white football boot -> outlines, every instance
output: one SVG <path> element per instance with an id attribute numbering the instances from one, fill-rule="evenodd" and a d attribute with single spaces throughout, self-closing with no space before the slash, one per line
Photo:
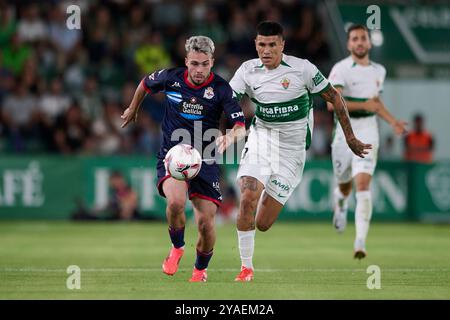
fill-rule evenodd
<path id="1" fill-rule="evenodd" d="M 347 206 L 341 207 L 337 204 L 336 203 L 333 218 L 333 225 L 337 232 L 340 233 L 344 232 L 345 229 L 347 224 Z"/>
<path id="2" fill-rule="evenodd" d="M 365 246 L 365 240 L 361 239 L 356 239 L 354 243 L 354 258 L 360 260 L 364 258 L 367 254 Z"/>

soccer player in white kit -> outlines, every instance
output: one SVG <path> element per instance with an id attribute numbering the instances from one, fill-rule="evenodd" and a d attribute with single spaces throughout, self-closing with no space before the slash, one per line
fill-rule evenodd
<path id="1" fill-rule="evenodd" d="M 256 110 L 247 141 L 243 151 L 237 177 L 240 188 L 240 203 L 237 224 L 238 241 L 241 260 L 241 271 L 234 281 L 249 281 L 253 280 L 254 270 L 252 261 L 254 250 L 255 226 L 261 231 L 267 231 L 275 221 L 284 205 L 300 182 L 304 167 L 306 150 L 311 140 L 312 126 L 312 103 L 311 94 L 319 94 L 333 105 L 350 149 L 358 156 L 363 157 L 371 146 L 360 141 L 354 137 L 345 103 L 340 95 L 314 65 L 306 60 L 283 54 L 284 44 L 282 26 L 276 22 L 264 21 L 257 26 L 256 48 L 259 58 L 244 62 L 238 69 L 230 82 L 231 87 L 238 98 L 246 94 L 256 105 Z"/>
<path id="2" fill-rule="evenodd" d="M 357 137 L 367 143 L 371 144 L 372 148 L 364 159 L 354 156 L 345 141 L 344 133 L 340 125 L 336 124 L 332 145 L 332 159 L 334 174 L 338 184 L 334 193 L 334 207 L 333 224 L 338 232 L 343 232 L 346 226 L 347 218 L 347 200 L 352 190 L 352 180 L 354 181 L 356 190 L 356 202 L 355 217 L 356 235 L 354 243 L 354 258 L 361 259 L 367 255 L 365 245 L 372 213 L 372 204 L 370 188 L 370 183 L 376 166 L 379 141 L 377 118 L 377 114 L 390 124 L 397 135 L 403 135 L 406 131 L 405 127 L 406 122 L 397 120 L 385 107 L 379 96 L 382 91 L 386 72 L 383 66 L 370 60 L 369 53 L 371 46 L 368 29 L 363 25 L 353 25 L 348 29 L 347 38 L 347 47 L 351 55 L 335 64 L 330 73 L 329 79 L 332 84 L 343 96 L 347 103 L 352 127 Z M 328 102 L 328 109 L 333 111 L 333 105 Z"/>

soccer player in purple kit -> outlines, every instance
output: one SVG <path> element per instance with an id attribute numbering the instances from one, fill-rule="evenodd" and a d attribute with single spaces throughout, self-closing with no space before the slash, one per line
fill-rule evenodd
<path id="1" fill-rule="evenodd" d="M 215 143 L 220 154 L 230 145 L 245 136 L 245 122 L 243 113 L 228 83 L 210 70 L 213 66 L 214 42 L 206 36 L 193 36 L 186 40 L 186 50 L 185 67 L 166 69 L 156 71 L 142 80 L 135 93 L 130 106 L 122 113 L 123 127 L 136 120 L 139 107 L 147 93 L 154 94 L 162 91 L 166 96 L 166 109 L 162 124 L 163 142 L 157 157 L 158 191 L 167 201 L 166 213 L 172 247 L 162 266 L 163 272 L 169 275 L 174 275 L 178 268 L 179 262 L 184 253 L 184 233 L 186 220 L 185 205 L 188 196 L 192 203 L 199 234 L 196 248 L 197 256 L 190 282 L 207 281 L 207 267 L 212 256 L 215 240 L 214 217 L 222 199 L 219 186 L 219 168 L 217 163 L 204 162 L 198 175 L 190 181 L 177 181 L 166 172 L 163 161 L 166 154 L 172 147 L 180 143 L 188 143 L 195 147 L 200 145 L 203 150 L 198 150 L 204 157 L 203 152 L 209 144 Z M 232 127 L 225 135 L 219 135 L 214 141 L 214 137 L 208 140 L 203 138 L 205 131 L 219 128 L 219 120 L 223 111 Z M 176 130 L 188 130 L 191 141 L 180 140 L 186 138 Z M 201 124 L 201 135 L 196 131 Z"/>

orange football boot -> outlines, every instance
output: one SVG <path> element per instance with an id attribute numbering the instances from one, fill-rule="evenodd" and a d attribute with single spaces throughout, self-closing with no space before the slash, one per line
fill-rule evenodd
<path id="1" fill-rule="evenodd" d="M 194 269 L 190 280 L 188 281 L 191 282 L 206 282 L 207 280 L 207 274 L 206 270 L 208 269 L 199 270 L 194 267 Z"/>
<path id="2" fill-rule="evenodd" d="M 242 282 L 248 282 L 253 280 L 254 273 L 253 269 L 242 266 L 241 269 L 241 271 L 237 277 L 236 275 L 235 281 Z"/>
<path id="3" fill-rule="evenodd" d="M 184 249 L 182 248 L 178 248 L 172 247 L 169 253 L 169 254 L 164 261 L 162 267 L 164 273 L 171 276 L 175 274 L 178 268 L 179 262 L 182 257 L 184 253 Z"/>

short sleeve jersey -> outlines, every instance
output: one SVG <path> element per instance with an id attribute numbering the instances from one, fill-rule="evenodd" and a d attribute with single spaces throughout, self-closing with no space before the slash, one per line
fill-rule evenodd
<path id="1" fill-rule="evenodd" d="M 380 95 L 383 89 L 383 86 L 386 74 L 386 69 L 380 64 L 370 61 L 369 66 L 363 66 L 354 62 L 350 56 L 335 64 L 330 73 L 329 80 L 333 86 L 342 88 L 343 97 L 348 101 L 365 101 L 369 99 Z M 372 113 L 362 110 L 360 111 L 354 111 L 350 113 L 350 117 L 361 117 L 375 115 Z"/>
<path id="2" fill-rule="evenodd" d="M 230 83 L 235 95 L 239 100 L 243 95 L 247 95 L 256 105 L 255 117 L 272 123 L 294 121 L 305 118 L 312 106 L 312 94 L 318 94 L 328 89 L 329 83 L 316 66 L 307 60 L 283 54 L 281 64 L 277 67 L 273 69 L 267 69 L 263 64 L 260 59 L 254 59 L 244 62 L 236 72 Z"/>
<path id="3" fill-rule="evenodd" d="M 209 78 L 203 83 L 197 86 L 189 82 L 186 68 L 171 68 L 157 71 L 145 77 L 140 83 L 147 92 L 153 94 L 161 91 L 166 95 L 165 108 L 165 113 L 162 124 L 163 138 L 163 143 L 157 158 L 163 159 L 170 148 L 181 142 L 189 143 L 203 152 L 206 147 L 214 142 L 215 136 L 204 133 L 211 129 L 218 129 L 220 117 L 223 111 L 231 127 L 236 124 L 245 126 L 244 116 L 238 102 L 233 96 L 232 89 L 226 81 L 211 71 Z"/>

